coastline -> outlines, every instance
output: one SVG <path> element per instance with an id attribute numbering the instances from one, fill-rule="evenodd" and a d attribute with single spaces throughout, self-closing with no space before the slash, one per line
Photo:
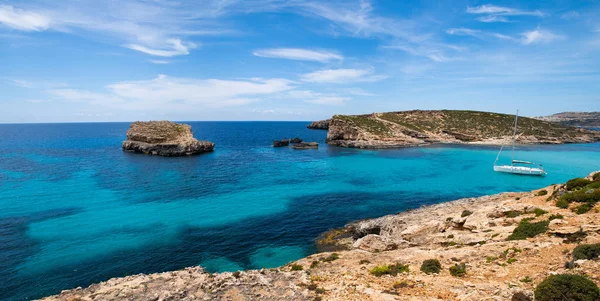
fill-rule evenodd
<path id="1" fill-rule="evenodd" d="M 567 269 L 564 263 L 569 261 L 571 251 L 579 243 L 600 243 L 600 212 L 597 207 L 584 214 L 576 214 L 570 210 L 556 207 L 551 197 L 558 194 L 565 186 L 561 184 L 520 193 L 512 192 L 457 200 L 376 218 L 354 222 L 341 229 L 335 229 L 323 235 L 336 253 L 317 253 L 278 268 L 214 274 L 206 273 L 199 267 L 164 273 L 116 278 L 88 287 L 64 291 L 59 295 L 48 297 L 42 300 L 113 300 L 117 299 L 147 300 L 161 298 L 196 299 L 207 300 L 215 298 L 258 298 L 268 300 L 312 300 L 319 297 L 325 300 L 396 300 L 400 295 L 407 300 L 506 300 L 519 291 L 531 296 L 532 289 L 548 275 L 555 273 L 583 273 L 600 284 L 600 262 L 591 260 L 579 262 L 575 268 Z M 530 218 L 534 221 L 542 221 L 558 215 L 563 217 L 550 220 L 547 233 L 521 240 L 506 240 L 524 218 Z M 370 273 L 376 266 L 400 263 L 408 265 L 409 271 L 394 275 L 375 276 Z M 432 258 L 438 259 L 443 265 L 440 274 L 427 275 L 419 271 L 421 261 Z M 452 277 L 447 268 L 458 263 L 465 263 L 468 272 L 462 277 Z"/>

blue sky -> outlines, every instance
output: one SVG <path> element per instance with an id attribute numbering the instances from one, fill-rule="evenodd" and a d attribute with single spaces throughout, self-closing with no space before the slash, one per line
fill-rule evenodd
<path id="1" fill-rule="evenodd" d="M 161 119 L 182 120 L 309 120 L 326 118 L 334 114 L 351 114 L 414 109 L 469 109 L 512 113 L 517 109 L 527 116 L 544 115 L 564 111 L 600 111 L 600 1 L 420 1 L 204 0 L 200 1 L 132 0 L 81 1 L 77 0 L 0 0 L 0 122 L 46 122 L 123 121 Z"/>

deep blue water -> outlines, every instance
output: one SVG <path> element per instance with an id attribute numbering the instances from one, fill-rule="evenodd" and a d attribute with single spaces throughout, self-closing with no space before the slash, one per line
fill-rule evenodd
<path id="1" fill-rule="evenodd" d="M 357 219 L 379 216 L 438 202 L 505 191 L 524 191 L 559 182 L 600 169 L 600 144 L 520 147 L 517 158 L 542 162 L 549 172 L 546 178 L 516 176 L 494 173 L 491 168 L 497 152 L 497 147 L 476 147 L 442 146 L 388 150 L 359 150 L 330 147 L 324 144 L 326 132 L 306 129 L 306 122 L 190 122 L 197 138 L 216 142 L 216 150 L 212 153 L 192 157 L 172 158 L 155 157 L 121 152 L 120 146 L 129 123 L 0 125 L 0 300 L 30 299 L 124 275 L 165 271 L 201 264 L 210 271 L 221 271 L 278 266 L 315 252 L 314 238 L 324 231 Z M 292 149 L 269 147 L 273 139 L 295 137 L 321 142 L 319 150 L 296 151 Z"/>

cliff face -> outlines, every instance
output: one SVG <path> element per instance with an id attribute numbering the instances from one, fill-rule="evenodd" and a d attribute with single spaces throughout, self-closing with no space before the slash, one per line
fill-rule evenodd
<path id="1" fill-rule="evenodd" d="M 394 215 L 352 223 L 341 229 L 336 229 L 324 234 L 318 241 L 319 246 L 337 249 L 336 253 L 323 253 L 312 255 L 280 268 L 210 274 L 197 267 L 173 272 L 115 278 L 89 287 L 65 291 L 44 300 L 313 300 L 317 297 L 324 300 L 511 300 L 515 294 L 532 297 L 534 288 L 550 274 L 584 274 L 596 283 L 600 283 L 600 260 L 575 260 L 574 249 L 580 244 L 600 244 L 600 197 L 596 182 L 600 182 L 600 176 L 577 182 L 586 186 L 575 188 L 562 184 L 522 193 L 509 193 L 465 199 L 426 207 Z M 557 207 L 560 200 L 572 195 L 584 195 L 592 208 L 586 212 L 578 211 L 581 204 L 574 200 L 565 208 Z M 437 273 L 428 274 L 421 270 L 422 262 L 431 259 L 439 260 L 441 268 Z M 452 274 L 451 268 L 457 265 L 465 267 L 464 275 Z M 596 201 L 590 202 L 589 194 L 597 197 Z M 524 230 L 524 225 L 535 225 Z"/>
<path id="2" fill-rule="evenodd" d="M 331 119 L 327 139 L 328 144 L 346 147 L 369 148 L 384 148 L 412 146 L 433 143 L 463 143 L 496 144 L 509 143 L 513 134 L 514 115 L 472 111 L 443 110 L 439 111 L 418 111 L 411 111 L 380 113 L 375 113 L 368 115 L 336 115 Z M 540 120 L 520 116 L 519 121 L 517 142 L 524 144 L 542 144 L 583 143 L 600 141 L 600 132 L 576 128 Z"/>
<path id="3" fill-rule="evenodd" d="M 548 116 L 540 117 L 535 117 L 538 119 L 553 122 L 559 123 L 563 125 L 569 126 L 586 127 L 591 127 L 600 128 L 600 112 L 563 112 Z"/>
<path id="4" fill-rule="evenodd" d="M 312 123 L 308 125 L 307 128 L 312 129 L 320 129 L 327 130 L 329 127 L 330 119 L 326 119 L 328 120 L 315 121 L 311 122 Z"/>
<path id="5" fill-rule="evenodd" d="M 176 156 L 193 155 L 214 150 L 214 143 L 206 141 L 199 141 L 193 137 L 191 126 L 184 124 L 179 124 L 167 121 L 156 121 L 142 122 L 138 121 L 131 124 L 130 128 L 127 132 L 127 139 L 123 142 L 122 147 L 124 151 L 164 156 Z"/>

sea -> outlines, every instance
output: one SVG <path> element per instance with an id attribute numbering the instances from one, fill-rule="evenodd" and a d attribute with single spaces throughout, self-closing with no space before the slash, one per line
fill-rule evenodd
<path id="1" fill-rule="evenodd" d="M 121 148 L 129 123 L 0 124 L 0 300 L 28 300 L 59 293 L 64 290 L 132 274 L 161 272 L 199 265 L 211 272 L 277 267 L 316 252 L 314 241 L 319 234 L 355 220 L 381 216 L 435 203 L 508 191 L 527 191 L 588 174 L 600 168 L 600 144 L 517 146 L 515 158 L 542 163 L 548 172 L 546 177 L 519 176 L 492 172 L 492 165 L 498 153 L 498 147 L 445 145 L 385 150 L 364 150 L 333 147 L 325 143 L 326 131 L 306 129 L 307 122 L 186 122 L 192 126 L 196 138 L 216 143 L 214 152 L 188 157 L 157 157 L 123 152 Z M 299 150 L 271 147 L 273 140 L 293 137 L 319 142 L 319 149 Z M 510 162 L 510 151 L 503 151 L 500 162 Z"/>

